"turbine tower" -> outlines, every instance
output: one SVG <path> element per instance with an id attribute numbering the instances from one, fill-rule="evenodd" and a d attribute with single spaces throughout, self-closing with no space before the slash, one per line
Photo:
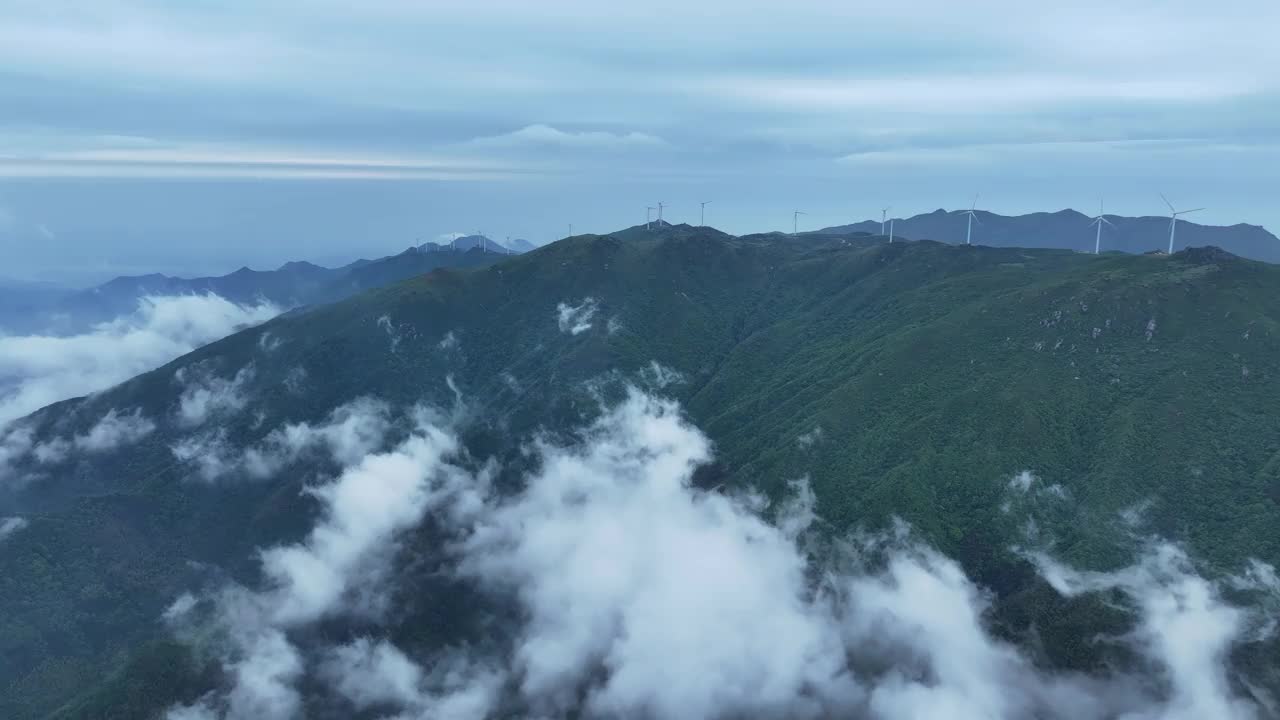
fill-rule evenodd
<path id="1" fill-rule="evenodd" d="M 1114 224 L 1105 218 L 1103 202 L 1100 199 L 1100 210 L 1099 215 L 1094 218 L 1090 224 L 1098 226 L 1095 241 L 1095 255 L 1100 254 L 1100 241 L 1103 228 L 1103 224 L 1109 225 L 1115 228 Z"/>
<path id="2" fill-rule="evenodd" d="M 1174 207 L 1162 193 L 1161 197 L 1169 208 L 1171 212 L 1170 218 L 1171 218 L 1168 254 L 1173 255 L 1177 221 L 1179 216 L 1190 213 L 1203 210 L 1206 208 L 1200 208 L 1178 211 Z"/>
<path id="3" fill-rule="evenodd" d="M 888 242 L 891 244 L 894 238 L 894 226 L 895 220 L 890 218 L 889 225 L 889 238 Z"/>
<path id="4" fill-rule="evenodd" d="M 797 210 L 793 212 L 793 236 L 798 235 L 798 217 L 801 215 L 806 215 L 807 213 Z"/>
<path id="5" fill-rule="evenodd" d="M 881 233 L 882 237 L 885 233 L 885 229 L 887 212 L 892 209 L 891 206 L 887 206 L 882 209 Z"/>
<path id="6" fill-rule="evenodd" d="M 659 201 L 657 208 L 658 212 L 658 218 L 659 226 L 661 227 L 663 220 L 663 211 L 665 207 L 663 202 Z"/>
<path id="7" fill-rule="evenodd" d="M 966 245 L 971 245 L 972 226 L 975 219 L 977 219 L 976 212 L 976 203 L 979 196 L 976 194 L 970 209 L 964 212 L 968 217 L 966 236 Z M 981 225 L 981 221 L 978 219 L 979 225 Z"/>
<path id="8" fill-rule="evenodd" d="M 655 207 L 647 206 L 646 209 L 646 230 L 651 229 L 651 222 L 652 224 L 651 215 L 652 211 L 656 209 Z"/>
<path id="9" fill-rule="evenodd" d="M 700 226 L 705 227 L 705 206 L 713 201 L 705 201 L 700 203 Z"/>

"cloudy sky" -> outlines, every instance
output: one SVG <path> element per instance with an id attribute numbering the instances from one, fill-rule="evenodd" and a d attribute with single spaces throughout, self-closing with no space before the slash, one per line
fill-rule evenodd
<path id="1" fill-rule="evenodd" d="M 1112 213 L 1163 213 L 1160 190 L 1182 205 L 1208 206 L 1199 221 L 1280 226 L 1274 191 L 1280 176 L 1280 108 L 1280 6 L 1270 0 L 1075 2 L 1054 10 L 1019 1 L 878 3 L 846 1 L 658 0 L 625 6 L 575 0 L 365 0 L 200 0 L 178 4 L 153 0 L 1 0 L 0 22 L 0 275 L 82 282 L 136 272 L 214 273 L 304 259 L 333 263 L 390 252 L 446 233 L 476 230 L 546 242 L 574 230 L 604 232 L 644 220 L 645 206 L 664 200 L 674 221 L 697 221 L 698 202 L 710 200 L 707 221 L 735 233 L 788 228 L 792 209 L 806 210 L 812 227 L 873 217 L 884 204 L 900 215 L 967 204 L 980 191 L 982 207 L 1004 213 L 1071 207 L 1091 210 L 1103 194 Z"/>

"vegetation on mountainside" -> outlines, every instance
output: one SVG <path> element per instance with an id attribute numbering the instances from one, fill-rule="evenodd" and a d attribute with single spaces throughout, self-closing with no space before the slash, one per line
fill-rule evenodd
<path id="1" fill-rule="evenodd" d="M 684 377 L 666 389 L 717 445 L 708 486 L 724 482 L 780 494 L 787 480 L 808 474 L 831 532 L 878 526 L 899 515 L 996 595 L 996 629 L 1017 640 L 1038 631 L 1054 663 L 1083 668 L 1105 660 L 1087 638 L 1125 626 L 1124 614 L 1088 600 L 1059 599 L 1012 550 L 1032 517 L 1063 559 L 1088 567 L 1114 567 L 1130 559 L 1134 530 L 1119 519 L 1123 510 L 1142 508 L 1141 531 L 1183 541 L 1223 571 L 1235 571 L 1247 556 L 1280 563 L 1280 408 L 1280 269 L 1200 249 L 1163 257 L 882 242 L 867 238 L 752 236 L 742 238 L 681 226 L 573 238 L 482 269 L 437 272 L 231 336 L 99 396 L 58 404 L 30 420 L 42 437 L 83 431 L 109 408 L 139 408 L 161 426 L 147 440 L 94 461 L 61 468 L 3 501 L 0 510 L 28 516 L 31 525 L 0 548 L 0 709 L 7 718 L 42 717 L 61 705 L 64 717 L 120 717 L 199 695 L 201 665 L 166 644 L 159 615 L 178 593 L 201 582 L 192 562 L 252 584 L 255 548 L 301 537 L 315 506 L 298 489 L 334 467 L 307 464 L 271 480 L 202 484 L 168 450 L 187 431 L 172 421 L 180 388 L 173 373 L 195 367 L 226 378 L 252 364 L 248 408 L 224 423 L 230 446 L 248 445 L 285 421 L 316 421 L 340 403 L 369 394 L 403 407 L 420 400 L 446 407 L 454 403 L 450 375 L 475 412 L 466 436 L 473 455 L 519 463 L 518 443 L 536 429 L 568 433 L 598 407 L 590 381 L 632 379 L 655 361 Z M 442 603 L 407 619 L 400 632 L 420 639 L 438 637 L 466 617 L 467 606 Z M 590 330 L 573 336 L 557 327 L 556 306 L 591 297 L 597 308 Z M 1038 500 L 1009 490 L 1010 480 L 1024 469 L 1034 473 Z M 1278 661 L 1275 643 L 1248 648 L 1259 664 Z M 129 656 L 138 667 L 102 684 L 105 668 L 123 666 Z M 141 677 L 155 678 L 149 707 L 140 698 Z M 284 382 L 297 367 L 306 371 L 302 392 Z M 260 341 L 268 332 L 280 347 L 269 353 Z"/>

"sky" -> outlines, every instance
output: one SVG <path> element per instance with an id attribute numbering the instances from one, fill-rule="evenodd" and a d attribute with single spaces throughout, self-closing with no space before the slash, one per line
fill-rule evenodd
<path id="1" fill-rule="evenodd" d="M 1021 1 L 877 3 L 845 1 L 657 0 L 627 6 L 574 0 L 513 1 L 159 0 L 0 0 L 0 277 L 84 285 L 126 273 L 216 274 L 303 259 L 330 264 L 386 254 L 451 233 L 474 232 L 546 243 L 574 232 L 606 232 L 644 221 L 646 207 L 663 201 L 673 222 L 699 222 L 699 202 L 708 201 L 706 222 L 733 233 L 790 229 L 793 209 L 813 228 L 876 217 L 885 205 L 898 217 L 968 204 L 1005 214 L 1072 207 L 1091 212 L 1105 196 L 1108 212 L 1131 215 L 1165 214 L 1161 191 L 1180 207 L 1208 207 L 1192 219 L 1211 224 L 1253 223 L 1280 229 L 1280 45 L 1273 41 L 1280 5 L 1269 0 L 1076 2 L 1053 8 Z"/>

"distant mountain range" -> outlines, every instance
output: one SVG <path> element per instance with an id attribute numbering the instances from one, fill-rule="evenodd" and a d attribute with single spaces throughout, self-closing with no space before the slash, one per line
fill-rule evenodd
<path id="1" fill-rule="evenodd" d="M 993 247 L 1055 248 L 1093 253 L 1095 242 L 1095 230 L 1090 227 L 1091 217 L 1074 210 L 1063 210 L 1051 213 L 1042 212 L 1016 216 L 1004 216 L 985 211 L 976 211 L 977 220 L 973 227 L 973 243 Z M 1280 264 L 1280 239 L 1260 226 L 1241 224 L 1229 226 L 1211 226 L 1180 220 L 1177 230 L 1175 251 L 1190 247 L 1215 246 L 1242 257 Z M 1117 251 L 1136 254 L 1168 250 L 1169 218 L 1156 216 L 1130 217 L 1106 215 L 1113 225 L 1104 227 L 1101 244 L 1102 252 Z M 927 239 L 953 244 L 964 244 L 967 224 L 963 211 L 948 211 L 940 209 L 930 213 L 896 219 L 894 229 L 898 237 L 918 240 Z M 816 232 L 840 234 L 855 233 L 881 234 L 881 222 L 870 220 L 852 224 L 825 228 Z"/>
<path id="2" fill-rule="evenodd" d="M 236 303 L 272 302 L 283 307 L 296 307 L 336 301 L 357 293 L 442 268 L 462 268 L 483 266 L 524 250 L 510 249 L 482 236 L 460 237 L 453 246 L 430 243 L 410 247 L 398 254 L 373 260 L 362 259 L 335 269 L 301 261 L 289 262 L 274 270 L 260 271 L 243 267 L 225 276 L 185 278 L 156 274 L 118 277 L 99 286 L 83 290 L 71 290 L 45 284 L 0 280 L 0 333 L 74 333 L 135 310 L 139 299 L 148 296 L 214 293 Z M 517 248 L 534 247 L 525 240 L 512 242 Z"/>
<path id="3" fill-rule="evenodd" d="M 509 246 L 482 235 L 470 235 L 459 237 L 448 243 L 427 242 L 417 247 L 421 250 L 427 252 L 432 252 L 451 249 L 462 251 L 477 248 L 483 251 L 500 254 L 518 254 L 532 250 L 537 247 L 527 240 L 519 238 L 508 240 Z"/>

